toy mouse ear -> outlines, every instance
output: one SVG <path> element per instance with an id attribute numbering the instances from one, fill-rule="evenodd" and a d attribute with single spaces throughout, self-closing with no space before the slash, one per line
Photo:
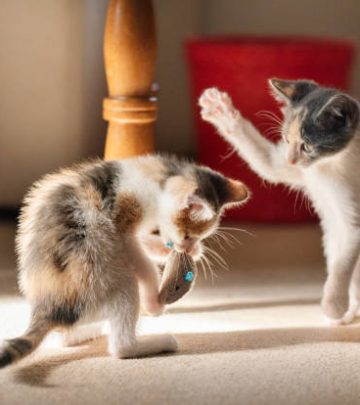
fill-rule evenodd
<path id="1" fill-rule="evenodd" d="M 308 80 L 286 80 L 275 78 L 269 80 L 270 86 L 274 96 L 279 102 L 291 103 L 292 102 L 298 102 L 304 97 L 319 86 L 314 81 Z"/>

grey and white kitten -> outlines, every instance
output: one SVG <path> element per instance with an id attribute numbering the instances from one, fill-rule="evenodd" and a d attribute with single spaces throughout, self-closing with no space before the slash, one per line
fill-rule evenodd
<path id="1" fill-rule="evenodd" d="M 17 237 L 20 288 L 32 306 L 32 314 L 30 326 L 23 336 L 5 341 L 0 349 L 0 367 L 4 367 L 32 352 L 52 329 L 61 329 L 67 333 L 69 343 L 85 340 L 100 333 L 94 321 L 108 320 L 110 325 L 108 350 L 113 356 L 124 358 L 176 350 L 177 345 L 173 336 L 165 335 L 138 339 L 135 332 L 140 304 L 151 314 L 160 314 L 163 308 L 159 301 L 159 287 L 158 270 L 154 261 L 164 261 L 171 251 L 165 244 L 172 246 L 179 252 L 187 252 L 196 258 L 202 254 L 202 240 L 216 231 L 223 210 L 244 201 L 248 194 L 246 187 L 240 182 L 226 178 L 219 173 L 175 158 L 151 155 L 122 161 L 100 161 L 82 164 L 46 176 L 34 185 L 26 197 L 20 219 Z"/>
<path id="2" fill-rule="evenodd" d="M 348 95 L 335 89 L 322 87 L 311 81 L 306 80 L 292 81 L 272 79 L 269 84 L 277 100 L 281 103 L 284 117 L 281 127 L 282 138 L 276 143 L 271 142 L 262 136 L 256 128 L 235 109 L 229 96 L 214 88 L 205 90 L 199 101 L 203 119 L 213 124 L 224 138 L 236 149 L 239 154 L 260 177 L 272 183 L 284 183 L 295 189 L 302 189 L 310 199 L 321 220 L 328 274 L 323 293 L 322 308 L 331 324 L 348 323 L 352 321 L 359 307 L 360 297 L 360 181 L 359 168 L 360 154 L 359 103 Z"/>

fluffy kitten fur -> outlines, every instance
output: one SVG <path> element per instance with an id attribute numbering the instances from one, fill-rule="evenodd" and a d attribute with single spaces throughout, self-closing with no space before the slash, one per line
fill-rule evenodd
<path id="1" fill-rule="evenodd" d="M 100 161 L 78 165 L 47 176 L 35 184 L 26 197 L 22 210 L 17 237 L 20 288 L 32 305 L 32 316 L 30 326 L 22 337 L 5 341 L 0 352 L 0 366 L 4 366 L 27 355 L 37 347 L 49 331 L 57 327 L 70 333 L 70 341 L 83 340 L 98 333 L 93 324 L 87 330 L 84 324 L 108 318 L 110 326 L 108 351 L 114 356 L 124 358 L 176 350 L 176 340 L 169 335 L 137 339 L 135 332 L 140 304 L 150 313 L 161 313 L 162 309 L 158 297 L 158 270 L 149 256 L 154 252 L 155 258 L 164 260 L 170 251 L 163 247 L 168 240 L 172 241 L 176 250 L 197 256 L 201 254 L 201 240 L 213 233 L 224 209 L 245 200 L 248 194 L 245 186 L 240 182 L 226 178 L 217 172 L 174 158 L 155 156 L 147 156 L 123 161 Z M 76 326 L 79 331 L 78 336 L 74 338 L 73 332 Z"/>
<path id="2" fill-rule="evenodd" d="M 295 189 L 302 189 L 310 199 L 321 220 L 328 274 L 323 293 L 322 306 L 325 313 L 332 324 L 347 323 L 352 321 L 359 307 L 360 297 L 360 185 L 359 166 L 360 146 L 359 123 L 359 103 L 346 94 L 334 89 L 321 87 L 314 82 L 305 80 L 295 81 L 272 79 L 270 85 L 275 96 L 281 104 L 284 117 L 281 127 L 282 139 L 275 144 L 264 138 L 254 126 L 235 109 L 229 96 L 214 88 L 206 90 L 199 100 L 203 119 L 215 125 L 220 133 L 259 176 L 272 183 L 284 183 Z"/>

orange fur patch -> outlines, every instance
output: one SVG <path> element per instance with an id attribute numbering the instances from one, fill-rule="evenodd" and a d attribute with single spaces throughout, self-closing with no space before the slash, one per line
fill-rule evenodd
<path id="1" fill-rule="evenodd" d="M 196 221 L 190 217 L 190 208 L 185 208 L 178 213 L 175 217 L 174 222 L 177 227 L 179 231 L 185 234 L 190 233 L 194 235 L 199 235 L 205 232 L 215 224 L 216 220 L 216 214 L 212 219 L 204 221 L 200 220 Z"/>
<path id="2" fill-rule="evenodd" d="M 134 229 L 141 219 L 143 215 L 143 211 L 141 206 L 135 196 L 128 194 L 123 193 L 118 195 L 116 202 L 116 209 L 117 213 L 115 219 L 116 224 L 117 228 L 120 232 L 127 232 Z"/>

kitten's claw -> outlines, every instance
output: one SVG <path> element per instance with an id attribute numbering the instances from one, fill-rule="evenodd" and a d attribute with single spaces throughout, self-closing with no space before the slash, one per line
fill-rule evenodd
<path id="1" fill-rule="evenodd" d="M 222 135 L 227 136 L 231 135 L 234 131 L 236 125 L 240 118 L 240 113 L 234 107 L 231 99 L 227 93 L 222 92 L 215 88 L 210 88 L 205 90 L 199 99 L 199 104 L 201 108 L 201 117 L 206 121 L 210 122 L 218 128 Z"/>

